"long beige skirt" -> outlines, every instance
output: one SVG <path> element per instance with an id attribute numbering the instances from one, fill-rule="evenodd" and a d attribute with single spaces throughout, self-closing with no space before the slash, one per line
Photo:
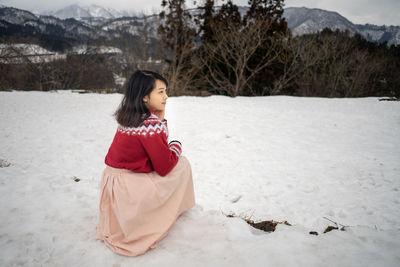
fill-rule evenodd
<path id="1" fill-rule="evenodd" d="M 101 183 L 101 191 L 99 209 L 99 223 L 96 229 L 96 239 L 101 240 L 116 253 L 128 256 L 136 256 L 145 253 L 148 249 L 156 247 L 158 242 L 167 235 L 174 222 L 184 212 L 195 206 L 194 192 L 191 168 L 190 163 L 185 157 L 181 156 L 177 164 L 171 172 L 163 177 L 154 172 L 148 173 L 136 173 L 123 169 L 118 169 L 107 166 L 103 173 Z"/>

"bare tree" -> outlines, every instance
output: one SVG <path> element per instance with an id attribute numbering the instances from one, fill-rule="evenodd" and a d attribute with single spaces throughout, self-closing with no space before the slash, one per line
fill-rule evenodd
<path id="1" fill-rule="evenodd" d="M 3 64 L 4 63 L 14 67 L 10 74 L 15 82 L 16 89 L 29 90 L 39 90 L 41 91 L 53 89 L 52 84 L 54 73 L 48 62 L 52 60 L 53 53 L 44 53 L 36 51 L 31 52 L 27 52 L 27 48 L 30 44 L 20 45 L 20 46 L 13 44 L 6 44 L 2 50 L 0 58 Z"/>
<path id="2" fill-rule="evenodd" d="M 272 95 L 280 94 L 292 88 L 291 91 L 295 87 L 299 77 L 303 72 L 307 72 L 311 69 L 309 68 L 314 65 L 319 58 L 312 55 L 314 47 L 314 41 L 310 38 L 292 38 L 291 34 L 287 31 L 286 37 L 282 39 L 281 46 L 282 44 L 282 53 L 280 53 L 277 59 L 281 65 L 283 70 L 283 74 L 279 78 L 275 80 L 271 86 L 269 93 Z"/>
<path id="3" fill-rule="evenodd" d="M 369 95 L 374 94 L 369 83 L 376 77 L 383 65 L 384 60 L 376 57 L 364 50 L 358 48 L 353 39 L 349 37 L 347 33 L 338 33 L 324 33 L 316 35 L 297 37 L 292 41 L 291 47 L 296 59 L 293 69 L 289 68 L 288 75 L 291 73 L 295 76 L 292 80 L 298 85 L 297 94 L 307 96 L 344 97 L 351 97 Z"/>
<path id="4" fill-rule="evenodd" d="M 215 91 L 232 96 L 242 95 L 246 89 L 250 89 L 248 86 L 249 81 L 256 75 L 272 64 L 278 57 L 281 49 L 276 38 L 264 34 L 271 26 L 269 22 L 259 23 L 252 23 L 244 27 L 239 24 L 227 21 L 227 27 L 221 28 L 220 27 L 214 28 L 214 35 L 216 42 L 204 44 L 204 50 L 209 54 L 202 58 L 202 63 L 207 67 L 208 72 L 205 78 Z M 270 44 L 268 51 L 261 56 L 255 65 L 250 65 L 250 60 L 255 54 L 258 48 L 266 43 Z"/>

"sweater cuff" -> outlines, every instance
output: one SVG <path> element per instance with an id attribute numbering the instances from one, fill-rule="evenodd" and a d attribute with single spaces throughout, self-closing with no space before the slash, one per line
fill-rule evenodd
<path id="1" fill-rule="evenodd" d="M 180 142 L 176 140 L 174 140 L 169 143 L 170 150 L 174 151 L 178 158 L 179 158 L 182 152 L 182 146 Z"/>

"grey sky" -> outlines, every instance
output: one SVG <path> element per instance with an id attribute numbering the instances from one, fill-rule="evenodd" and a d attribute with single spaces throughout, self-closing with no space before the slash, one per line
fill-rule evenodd
<path id="1" fill-rule="evenodd" d="M 304 6 L 310 8 L 318 8 L 337 12 L 356 24 L 361 24 L 368 23 L 380 25 L 400 25 L 400 0 L 285 0 L 285 7 L 289 7 L 293 6 L 300 7 Z M 59 1 L 49 0 L 0 0 L 0 3 L 7 6 L 13 6 L 21 9 L 42 11 L 45 10 L 55 10 L 78 2 L 83 5 L 96 4 L 106 7 L 110 7 L 122 10 L 130 10 L 149 13 L 160 9 L 161 0 L 79 0 L 63 0 Z M 247 0 L 234 0 L 233 2 L 238 5 L 247 5 Z M 187 0 L 188 7 L 192 7 L 193 0 Z M 220 0 L 218 2 L 220 4 L 224 1 Z M 201 2 L 202 0 L 196 1 Z"/>

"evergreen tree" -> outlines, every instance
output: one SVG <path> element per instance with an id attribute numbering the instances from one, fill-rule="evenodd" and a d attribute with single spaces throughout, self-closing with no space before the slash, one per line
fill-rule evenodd
<path id="1" fill-rule="evenodd" d="M 283 12 L 284 0 L 249 0 L 248 3 L 250 7 L 248 11 L 245 16 L 245 22 L 258 22 L 266 20 L 271 20 L 278 24 L 284 19 L 282 18 Z"/>
<path id="2" fill-rule="evenodd" d="M 213 16 L 208 13 L 208 17 L 203 14 L 208 20 L 203 20 L 203 29 L 207 30 L 207 36 L 202 38 L 203 42 L 198 54 L 200 59 L 204 66 L 202 75 L 206 81 L 207 88 L 211 88 L 215 92 L 232 96 L 243 95 L 263 95 L 263 90 L 258 91 L 251 88 L 255 80 L 263 74 L 266 68 L 274 68 L 272 65 L 278 53 L 277 49 L 281 49 L 275 44 L 277 44 L 272 38 L 275 36 L 269 32 L 276 28 L 277 23 L 273 23 L 274 19 L 264 19 L 262 12 L 263 10 L 254 4 L 252 9 L 247 17 L 247 21 L 244 21 L 240 14 L 239 9 L 231 0 L 228 0 Z M 213 2 L 208 0 L 202 10 L 211 10 Z"/>
<path id="3" fill-rule="evenodd" d="M 215 13 L 214 4 L 214 0 L 206 0 L 203 6 L 198 7 L 198 8 L 201 12 L 200 13 L 195 19 L 196 24 L 199 26 L 199 30 L 198 35 L 202 37 L 200 37 L 202 42 L 211 42 L 213 34 L 212 31 L 213 21 Z"/>
<path id="4" fill-rule="evenodd" d="M 228 0 L 228 2 L 227 3 L 222 5 L 219 11 L 216 15 L 214 19 L 214 22 L 218 25 L 214 25 L 221 28 L 221 27 L 225 30 L 230 30 L 229 28 L 233 23 L 234 27 L 242 24 L 242 20 L 241 15 L 237 6 L 230 0 Z"/>
<path id="5" fill-rule="evenodd" d="M 254 94 L 259 95 L 270 94 L 271 89 L 276 81 L 282 76 L 284 70 L 281 58 L 291 58 L 288 55 L 289 51 L 284 47 L 284 40 L 289 37 L 288 35 L 289 31 L 285 19 L 282 17 L 283 13 L 284 0 L 249 0 L 248 3 L 250 7 L 243 20 L 245 25 L 258 24 L 265 25 L 265 40 L 270 40 L 263 43 L 258 49 L 250 61 L 250 66 L 260 65 L 260 59 L 267 60 L 262 58 L 271 48 L 273 45 L 277 54 L 271 54 L 271 57 L 276 57 L 276 60 L 253 78 L 250 87 Z M 275 45 L 280 42 L 282 43 L 279 48 Z"/>
<path id="6" fill-rule="evenodd" d="M 204 11 L 197 17 L 199 18 L 198 22 L 201 22 L 199 34 L 201 35 L 202 44 L 197 51 L 197 55 L 203 65 L 201 70 L 199 73 L 199 79 L 207 80 L 207 82 L 200 83 L 200 86 L 204 86 L 214 93 L 230 94 L 222 89 L 218 90 L 215 85 L 210 84 L 210 80 L 215 80 L 215 76 L 211 78 L 214 75 L 219 76 L 222 80 L 226 79 L 228 83 L 234 84 L 236 80 L 231 68 L 227 67 L 227 61 L 232 62 L 236 60 L 233 56 L 223 56 L 217 53 L 210 51 L 210 49 L 222 45 L 217 43 L 222 41 L 221 35 L 225 35 L 234 34 L 241 29 L 242 22 L 240 13 L 237 6 L 230 0 L 226 3 L 222 5 L 218 11 L 215 11 L 213 0 L 207 0 L 199 9 Z"/>
<path id="7" fill-rule="evenodd" d="M 165 50 L 164 61 L 168 64 L 167 77 L 170 83 L 170 94 L 179 94 L 178 90 L 184 90 L 190 81 L 188 73 L 192 67 L 191 63 L 193 51 L 195 47 L 193 39 L 197 31 L 191 26 L 192 16 L 185 8 L 185 0 L 163 0 L 161 5 L 165 9 L 159 14 L 161 22 L 158 31 Z"/>

